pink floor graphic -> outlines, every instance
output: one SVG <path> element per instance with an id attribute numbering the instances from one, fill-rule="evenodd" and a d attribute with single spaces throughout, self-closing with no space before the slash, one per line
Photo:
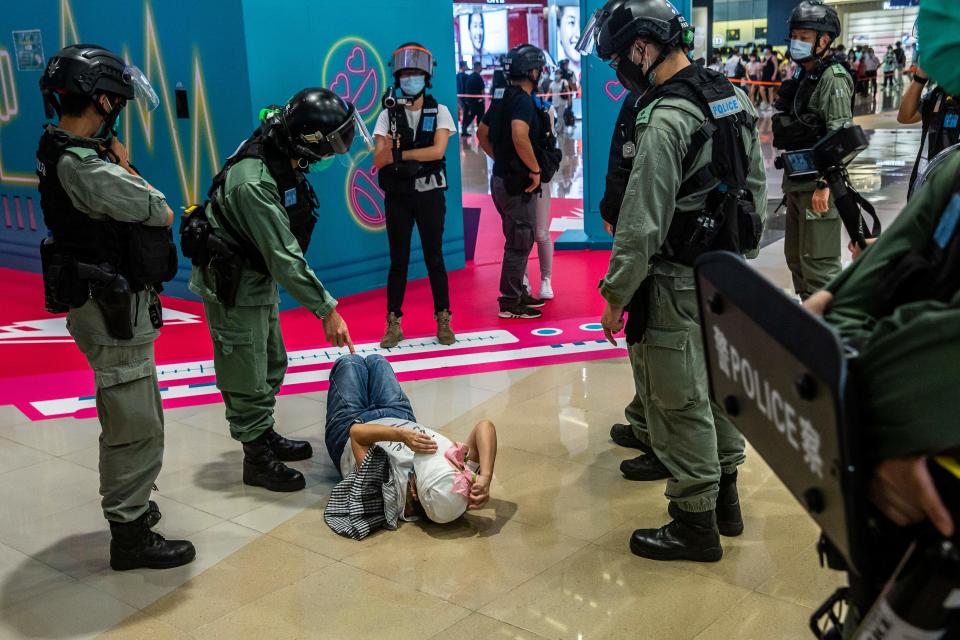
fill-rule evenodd
<path id="1" fill-rule="evenodd" d="M 449 276 L 457 344 L 447 347 L 436 343 L 429 284 L 426 279 L 409 282 L 404 308 L 403 328 L 408 339 L 392 350 L 380 350 L 378 343 L 384 324 L 385 293 L 381 290 L 341 298 L 339 309 L 348 323 L 358 354 L 382 353 L 392 363 L 402 381 L 457 376 L 465 374 L 625 356 L 622 343 L 616 347 L 605 341 L 598 322 L 603 303 L 595 288 L 605 269 L 609 252 L 557 252 L 554 261 L 553 286 L 557 298 L 548 303 L 540 320 L 506 320 L 498 318 L 496 301 L 502 238 L 498 217 L 488 196 L 467 194 L 465 204 L 483 208 L 475 260 Z M 68 334 L 63 317 L 46 314 L 42 307 L 42 287 L 39 275 L 0 269 L 0 291 L 7 303 L 0 308 L 0 405 L 13 404 L 32 420 L 69 416 L 87 417 L 95 414 L 93 375 Z M 166 407 L 212 403 L 220 400 L 215 384 L 211 344 L 199 302 L 165 298 L 165 324 L 156 348 L 161 393 Z M 303 309 L 292 309 L 280 315 L 290 362 L 282 394 L 325 390 L 334 360 L 347 351 L 329 348 L 323 340 L 321 324 Z M 555 218 L 576 218 L 580 201 L 553 199 Z M 530 281 L 540 282 L 535 249 L 531 256 Z"/>

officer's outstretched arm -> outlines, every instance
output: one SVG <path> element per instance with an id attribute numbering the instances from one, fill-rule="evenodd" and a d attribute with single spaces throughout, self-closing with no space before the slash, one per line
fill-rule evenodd
<path id="1" fill-rule="evenodd" d="M 329 294 L 307 263 L 296 239 L 290 229 L 286 213 L 280 206 L 279 194 L 273 184 L 262 182 L 244 182 L 225 195 L 227 206 L 221 208 L 233 213 L 231 222 L 252 241 L 262 255 L 270 273 L 300 304 L 319 317 L 327 316 L 336 304 L 336 300 Z"/>

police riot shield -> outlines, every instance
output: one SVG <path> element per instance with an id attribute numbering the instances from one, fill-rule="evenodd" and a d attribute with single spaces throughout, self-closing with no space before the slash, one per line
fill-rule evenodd
<path id="1" fill-rule="evenodd" d="M 847 384 L 847 364 L 843 347 L 836 333 L 746 264 L 742 257 L 722 251 L 704 254 L 696 263 L 697 290 L 712 398 L 727 412 L 731 420 L 816 522 L 853 571 L 859 564 L 857 556 L 865 546 L 856 544 L 859 518 L 856 496 L 864 494 L 858 486 L 851 439 L 846 426 L 845 388 Z"/>

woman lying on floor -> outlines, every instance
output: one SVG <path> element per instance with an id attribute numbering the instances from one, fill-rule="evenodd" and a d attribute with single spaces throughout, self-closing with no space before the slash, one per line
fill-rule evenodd
<path id="1" fill-rule="evenodd" d="M 381 528 L 396 529 L 399 520 L 413 521 L 423 517 L 440 524 L 454 521 L 468 509 L 481 509 L 488 501 L 497 450 L 496 430 L 492 422 L 482 421 L 473 429 L 465 443 L 455 443 L 443 435 L 417 423 L 410 403 L 389 363 L 381 355 L 347 355 L 338 360 L 331 371 L 328 395 L 325 442 L 331 459 L 344 478 L 334 489 L 324 515 L 325 522 L 338 534 L 360 540 Z"/>

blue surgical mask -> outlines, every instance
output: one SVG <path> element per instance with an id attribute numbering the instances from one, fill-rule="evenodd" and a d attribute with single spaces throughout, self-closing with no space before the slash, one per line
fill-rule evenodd
<path id="1" fill-rule="evenodd" d="M 813 57 L 813 45 L 804 41 L 792 39 L 789 44 L 789 51 L 792 59 L 798 62 L 802 62 Z"/>
<path id="2" fill-rule="evenodd" d="M 323 171 L 330 167 L 336 157 L 334 155 L 330 155 L 321 159 L 321 160 L 309 163 L 307 171 L 310 173 L 318 173 Z"/>
<path id="3" fill-rule="evenodd" d="M 400 79 L 400 88 L 406 96 L 413 97 L 419 96 L 420 93 L 424 91 L 425 85 L 425 76 L 420 75 L 419 75 L 405 77 Z"/>

